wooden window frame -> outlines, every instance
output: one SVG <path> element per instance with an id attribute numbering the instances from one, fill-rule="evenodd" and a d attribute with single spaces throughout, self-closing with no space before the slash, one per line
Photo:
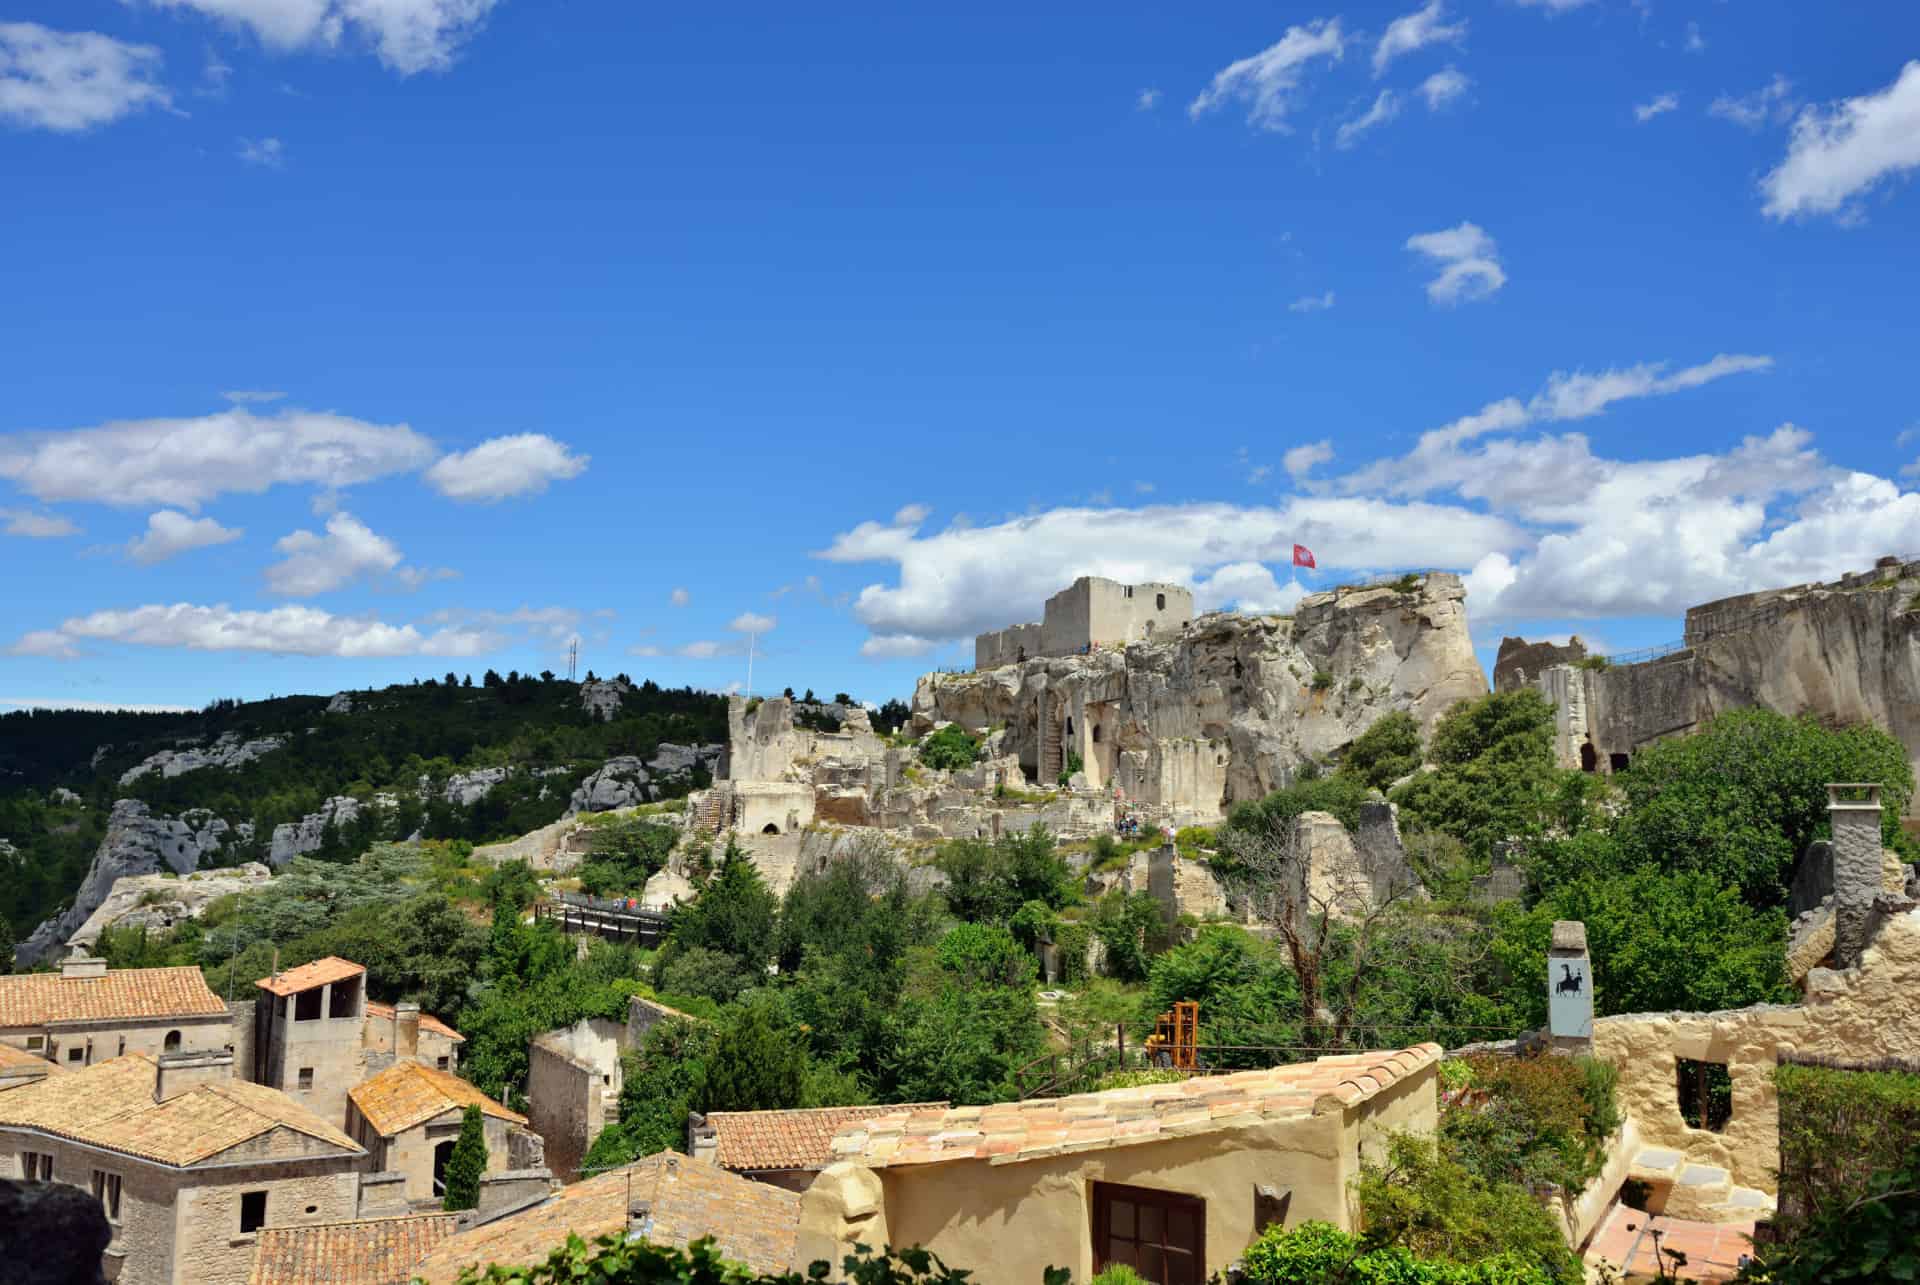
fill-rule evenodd
<path id="1" fill-rule="evenodd" d="M 1119 1198 L 1140 1206 L 1158 1206 L 1164 1213 L 1177 1209 L 1187 1212 L 1193 1219 L 1195 1238 L 1192 1250 L 1196 1283 L 1208 1281 L 1206 1245 L 1206 1202 L 1204 1198 L 1186 1193 L 1114 1183 L 1095 1181 L 1091 1187 L 1094 1273 L 1098 1274 L 1113 1263 L 1106 1252 L 1113 1233 L 1110 1224 L 1112 1200 Z M 1164 1252 L 1169 1242 L 1163 1237 L 1153 1242 L 1129 1237 L 1135 1244 L 1158 1244 Z"/>
<path id="2" fill-rule="evenodd" d="M 22 1175 L 26 1181 L 50 1182 L 54 1181 L 54 1156 L 50 1153 L 23 1151 L 22 1156 Z"/>
<path id="3" fill-rule="evenodd" d="M 109 1222 L 117 1224 L 120 1220 L 122 1189 L 121 1174 L 95 1168 L 92 1172 L 92 1192 L 103 1208 Z"/>

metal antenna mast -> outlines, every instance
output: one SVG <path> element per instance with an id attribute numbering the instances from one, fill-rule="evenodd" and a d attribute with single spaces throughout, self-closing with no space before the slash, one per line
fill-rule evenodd
<path id="1" fill-rule="evenodd" d="M 576 676 L 578 653 L 578 638 L 574 637 L 569 643 L 568 682 L 576 681 Z"/>

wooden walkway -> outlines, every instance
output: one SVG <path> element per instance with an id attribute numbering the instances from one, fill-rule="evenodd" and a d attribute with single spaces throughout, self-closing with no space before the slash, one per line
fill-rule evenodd
<path id="1" fill-rule="evenodd" d="M 657 947 L 664 939 L 671 924 L 670 913 L 640 909 L 624 900 L 595 898 L 563 893 L 553 899 L 537 902 L 534 908 L 535 922 L 550 922 L 567 934 L 590 933 L 613 941 L 628 942 L 647 948 Z"/>

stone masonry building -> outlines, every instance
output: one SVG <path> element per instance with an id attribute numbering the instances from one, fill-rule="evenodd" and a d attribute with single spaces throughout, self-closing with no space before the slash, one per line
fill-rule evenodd
<path id="1" fill-rule="evenodd" d="M 513 1150 L 512 1133 L 528 1121 L 454 1074 L 403 1060 L 349 1090 L 348 1132 L 371 1154 L 376 1171 L 404 1174 L 406 1199 L 423 1202 L 444 1196 L 445 1173 L 461 1129 L 465 1107 L 478 1106 L 483 1115 L 488 1175 L 508 1170 Z"/>
<path id="2" fill-rule="evenodd" d="M 1194 618 L 1192 591 L 1172 583 L 1125 584 L 1100 577 L 1082 576 L 1046 601 L 1042 622 L 1017 625 L 976 636 L 976 669 L 989 669 L 1035 658 L 1079 654 L 1097 647 L 1145 641 L 1165 641 L 1175 636 Z"/>
<path id="3" fill-rule="evenodd" d="M 199 967 L 110 970 L 102 959 L 77 956 L 64 962 L 59 973 L 0 976 L 0 1044 L 43 1057 L 71 1070 L 132 1053 L 147 1055 L 222 1050 L 232 1043 L 232 1019 L 227 1005 L 208 988 Z"/>

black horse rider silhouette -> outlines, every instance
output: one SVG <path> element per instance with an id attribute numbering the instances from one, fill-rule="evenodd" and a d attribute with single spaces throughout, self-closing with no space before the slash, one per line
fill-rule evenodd
<path id="1" fill-rule="evenodd" d="M 1563 963 L 1563 977 L 1556 983 L 1555 988 L 1557 994 L 1579 993 L 1582 985 L 1582 977 L 1573 973 L 1570 965 Z"/>

